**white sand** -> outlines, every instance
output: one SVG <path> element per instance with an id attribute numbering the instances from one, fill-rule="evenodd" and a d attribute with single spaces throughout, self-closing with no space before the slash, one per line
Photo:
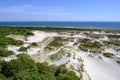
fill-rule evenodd
<path id="1" fill-rule="evenodd" d="M 15 59 L 17 59 L 17 57 L 13 55 L 11 56 L 2 58 L 6 61 L 9 61 Z"/>
<path id="2" fill-rule="evenodd" d="M 34 34 L 35 35 L 28 37 L 26 42 L 32 43 L 33 42 L 40 42 L 46 38 L 47 37 L 52 36 L 56 36 L 58 34 L 56 33 L 50 33 L 39 31 L 35 31 L 33 32 Z"/>
<path id="3" fill-rule="evenodd" d="M 71 59 L 68 57 L 64 56 L 58 61 L 54 62 L 54 64 L 58 66 L 66 63 Z"/>
<path id="4" fill-rule="evenodd" d="M 93 80 L 119 80 L 120 78 L 120 73 L 119 70 L 120 72 L 120 67 L 113 64 L 110 64 L 102 61 L 91 59 L 93 58 L 85 57 L 84 60 L 84 64 L 87 72 L 91 78 Z"/>
<path id="5" fill-rule="evenodd" d="M 89 57 L 87 54 L 87 52 L 79 52 L 79 56 L 81 56 L 82 57 L 84 61 L 84 65 L 86 70 L 88 74 L 92 80 L 119 80 L 120 78 L 120 73 L 119 70 L 120 72 L 120 67 L 111 62 L 104 62 L 103 60 L 97 59 L 92 58 L 94 57 Z"/>
<path id="6" fill-rule="evenodd" d="M 78 52 L 77 47 L 79 46 L 73 46 L 73 45 L 76 40 L 73 42 L 68 42 L 68 45 L 65 45 L 68 46 L 73 47 L 65 49 L 71 53 L 71 57 L 68 57 L 66 56 L 67 52 L 64 56 L 63 55 L 61 59 L 55 62 L 53 62 L 53 64 L 57 65 L 57 66 L 67 63 L 66 65 L 68 69 L 69 67 L 70 69 L 71 64 L 73 66 L 74 70 L 77 74 L 77 75 L 80 73 L 76 71 L 79 71 L 81 69 L 81 65 L 83 62 L 85 71 L 83 77 L 85 78 L 82 80 L 89 80 L 88 75 L 91 79 L 92 80 L 120 80 L 120 66 L 116 63 L 115 63 L 114 59 L 110 58 L 107 58 L 103 56 L 104 55 L 98 53 L 97 55 L 93 53 L 81 51 L 79 50 Z M 74 36 L 68 35 L 60 35 L 57 33 L 49 33 L 41 31 L 34 31 L 33 33 L 36 35 L 30 36 L 26 39 L 28 39 L 23 46 L 26 47 L 31 43 L 33 42 L 37 42 L 37 43 L 41 42 L 47 37 L 53 36 L 68 37 L 83 38 L 87 37 L 86 36 L 79 34 L 81 35 L 72 35 Z M 56 53 L 62 49 L 60 47 L 60 49 L 53 51 L 49 52 L 51 53 L 45 54 L 41 54 L 39 55 L 43 55 L 38 57 L 41 62 L 44 61 L 49 61 L 50 63 L 50 60 L 46 60 L 48 59 L 50 59 L 47 57 L 53 54 L 57 54 Z M 26 53 L 30 55 L 33 55 L 39 53 L 43 49 L 45 48 L 35 47 L 30 47 L 32 48 L 28 49 Z M 11 50 L 17 54 L 19 54 L 23 52 L 18 52 L 18 49 L 21 47 L 15 46 L 8 46 L 8 50 Z M 117 52 L 113 49 L 111 48 L 107 48 L 109 49 L 105 49 L 105 52 L 109 52 L 115 54 L 115 55 L 119 53 Z M 106 41 L 110 40 L 106 37 L 98 39 L 95 40 L 99 42 L 102 41 Z M 92 32 L 95 34 L 106 34 L 108 33 L 102 32 Z M 4 59 L 7 61 L 8 61 L 12 59 L 15 59 L 13 58 L 8 58 L 10 57 Z M 102 57 L 102 60 L 97 57 L 100 56 Z M 67 48 L 65 46 L 63 47 Z M 93 56 L 88 56 L 91 55 Z M 111 34 L 110 32 L 109 34 Z M 46 57 L 47 59 L 45 59 Z M 52 60 L 51 62 L 52 64 Z M 83 61 L 80 61 L 81 60 Z"/>
<path id="7" fill-rule="evenodd" d="M 31 48 L 27 50 L 27 54 L 31 55 L 36 54 L 40 51 L 40 48 Z"/>
<path id="8" fill-rule="evenodd" d="M 21 52 L 18 51 L 20 47 L 21 46 L 8 46 L 8 50 L 12 51 L 16 54 L 20 54 Z"/>

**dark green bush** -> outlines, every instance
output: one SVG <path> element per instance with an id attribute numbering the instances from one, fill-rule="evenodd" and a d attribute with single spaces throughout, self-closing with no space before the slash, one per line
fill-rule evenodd
<path id="1" fill-rule="evenodd" d="M 35 42 L 31 43 L 31 46 L 37 46 L 39 45 Z"/>
<path id="2" fill-rule="evenodd" d="M 58 67 L 58 69 L 56 71 L 55 75 L 57 79 L 58 80 L 79 80 L 81 79 L 77 76 L 76 75 L 73 71 L 69 71 L 62 66 Z"/>
<path id="3" fill-rule="evenodd" d="M 104 56 L 110 58 L 112 58 L 114 55 L 115 54 L 109 53 L 103 53 Z"/>
<path id="4" fill-rule="evenodd" d="M 20 47 L 18 51 L 25 51 L 26 52 L 27 51 L 27 47 Z"/>
<path id="5" fill-rule="evenodd" d="M 4 61 L 0 61 L 0 79 L 3 80 L 80 80 L 79 77 L 77 77 L 75 73 L 71 71 L 69 71 L 64 67 L 66 66 L 58 66 L 60 67 L 54 66 L 49 66 L 48 63 L 36 63 L 26 54 L 19 54 L 18 57 L 18 59 L 9 61 L 9 62 Z"/>
<path id="6" fill-rule="evenodd" d="M 7 80 L 7 79 L 4 75 L 0 74 L 0 80 Z"/>
<path id="7" fill-rule="evenodd" d="M 3 48 L 0 48 L 0 56 L 5 57 L 7 57 L 14 54 L 14 52 L 12 51 L 7 50 Z"/>
<path id="8" fill-rule="evenodd" d="M 7 77 L 13 77 L 14 76 L 20 71 L 28 70 L 35 71 L 37 68 L 34 61 L 27 56 L 25 55 L 27 54 L 23 54 L 19 55 L 17 60 L 12 60 L 9 62 L 5 62 L 2 66 L 2 71 L 1 69 L 2 74 L 6 76 Z"/>
<path id="9" fill-rule="evenodd" d="M 32 29 L 21 27 L 0 27 L 0 34 L 3 35 L 8 35 L 12 34 L 17 35 L 21 35 L 26 36 L 33 35 L 35 34 L 31 32 Z"/>
<path id="10" fill-rule="evenodd" d="M 63 46 L 63 42 L 62 44 L 63 40 L 61 37 L 56 37 L 55 36 L 54 41 L 51 42 L 48 46 L 58 47 Z"/>
<path id="11" fill-rule="evenodd" d="M 15 40 L 15 39 L 2 36 L 0 36 L 0 47 L 6 48 L 8 45 L 22 45 L 23 43 L 23 41 L 19 40 Z"/>

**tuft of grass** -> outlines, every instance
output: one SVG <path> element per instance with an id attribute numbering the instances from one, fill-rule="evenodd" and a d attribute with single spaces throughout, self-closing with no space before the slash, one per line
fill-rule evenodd
<path id="1" fill-rule="evenodd" d="M 61 59 L 64 54 L 65 56 L 65 54 L 64 50 L 60 50 L 59 52 L 50 56 L 50 58 L 52 61 Z"/>
<path id="2" fill-rule="evenodd" d="M 87 43 L 91 42 L 91 40 L 86 38 L 82 39 L 79 39 L 78 42 L 81 43 Z"/>
<path id="3" fill-rule="evenodd" d="M 103 51 L 102 45 L 98 42 L 96 41 L 92 43 L 91 42 L 87 43 L 83 43 L 80 45 L 80 49 L 84 51 L 88 51 L 91 50 L 89 51 L 100 53 L 102 51 Z"/>
<path id="4" fill-rule="evenodd" d="M 63 46 L 63 42 L 62 44 L 63 39 L 60 37 L 55 37 L 54 40 L 47 46 L 58 47 Z"/>
<path id="5" fill-rule="evenodd" d="M 34 42 L 29 45 L 33 46 L 37 46 L 39 45 L 35 42 Z"/>
<path id="6" fill-rule="evenodd" d="M 103 44 L 107 46 L 111 46 L 112 48 L 113 44 L 115 46 L 120 46 L 120 40 L 116 39 L 110 39 L 110 41 L 104 41 Z"/>
<path id="7" fill-rule="evenodd" d="M 71 57 L 71 53 L 67 53 L 67 56 L 65 57 Z"/>
<path id="8" fill-rule="evenodd" d="M 26 52 L 27 51 L 27 47 L 20 47 L 18 51 L 25 51 Z"/>
<path id="9" fill-rule="evenodd" d="M 120 40 L 114 39 L 113 39 L 109 42 L 108 43 L 108 44 L 112 44 L 116 46 L 120 46 Z"/>
<path id="10" fill-rule="evenodd" d="M 107 35 L 108 38 L 113 38 L 111 39 L 116 38 L 116 39 L 120 38 L 120 35 L 115 35 L 111 34 L 113 35 Z"/>
<path id="11" fill-rule="evenodd" d="M 97 39 L 100 38 L 104 38 L 106 36 L 103 34 L 91 34 L 90 37 L 97 38 Z"/>
<path id="12" fill-rule="evenodd" d="M 0 57 L 7 57 L 14 54 L 14 52 L 12 51 L 7 50 L 3 48 L 0 48 Z"/>
<path id="13" fill-rule="evenodd" d="M 110 58 L 114 57 L 114 54 L 110 53 L 103 53 L 104 56 Z"/>

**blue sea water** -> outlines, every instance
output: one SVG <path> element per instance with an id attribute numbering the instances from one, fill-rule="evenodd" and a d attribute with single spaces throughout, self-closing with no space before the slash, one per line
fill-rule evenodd
<path id="1" fill-rule="evenodd" d="M 39 26 L 43 26 L 58 27 L 72 27 L 87 28 L 107 28 L 116 29 L 120 29 L 120 22 L 0 22 L 0 26 L 32 26 L 32 27 L 36 26 L 34 27 Z"/>

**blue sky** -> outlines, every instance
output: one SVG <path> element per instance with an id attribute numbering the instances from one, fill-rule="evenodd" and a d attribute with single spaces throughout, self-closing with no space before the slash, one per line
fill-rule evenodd
<path id="1" fill-rule="evenodd" d="M 0 21 L 120 21 L 120 0 L 0 0 Z"/>

